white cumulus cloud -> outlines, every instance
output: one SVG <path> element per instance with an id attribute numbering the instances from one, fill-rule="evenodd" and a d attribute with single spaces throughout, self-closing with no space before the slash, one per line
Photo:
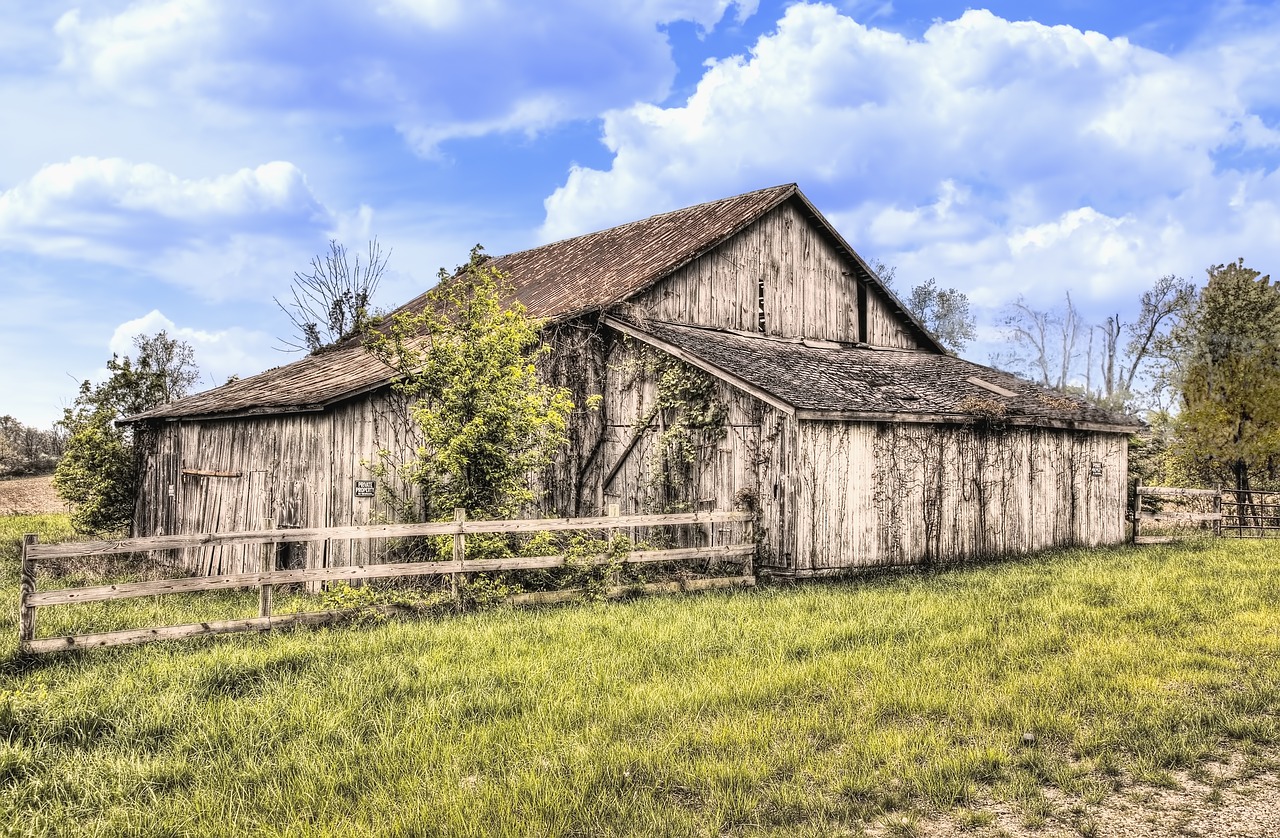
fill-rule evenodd
<path id="1" fill-rule="evenodd" d="M 1264 78 L 1273 61 L 1239 62 L 1234 40 L 1200 41 L 1183 54 L 1162 54 L 1127 41 L 1069 27 L 1007 21 L 987 11 L 968 11 L 956 20 L 935 22 L 918 39 L 864 24 L 828 5 L 801 3 L 789 7 L 772 32 L 761 37 L 747 54 L 712 62 L 687 100 L 668 107 L 644 103 L 608 112 L 602 140 L 613 155 L 608 169 L 577 167 L 547 200 L 543 239 L 553 239 L 748 189 L 796 180 L 861 252 L 899 267 L 898 278 L 911 284 L 931 277 L 967 291 L 981 304 L 995 305 L 1020 293 L 1060 299 L 1063 286 L 1077 288 L 1102 305 L 1141 288 L 1163 273 L 1199 274 L 1206 265 L 1242 255 L 1264 267 L 1280 258 L 1279 142 L 1271 107 L 1278 96 Z M 1256 30 L 1225 35 L 1256 47 L 1262 35 Z"/>
<path id="2" fill-rule="evenodd" d="M 230 112 L 318 115 L 397 126 L 411 143 L 428 154 L 443 140 L 509 130 L 536 131 L 566 119 L 592 118 L 605 109 L 664 97 L 676 73 L 662 25 L 687 20 L 708 31 L 731 11 L 740 20 L 755 12 L 757 0 L 647 0 L 635 3 L 602 3 L 591 0 L 533 4 L 502 0 L 386 0 L 368 5 L 326 0 L 303 4 L 266 4 L 242 0 L 140 0 L 117 12 L 92 15 L 76 10 L 62 15 L 55 28 L 62 47 L 62 69 L 87 83 L 141 104 L 188 102 Z"/>
<path id="3" fill-rule="evenodd" d="M 283 358 L 273 347 L 276 343 L 272 337 L 264 332 L 235 327 L 213 331 L 180 326 L 160 311 L 154 309 L 144 315 L 117 325 L 109 342 L 110 352 L 124 356 L 135 357 L 137 353 L 134 341 L 137 336 L 152 336 L 163 331 L 171 338 L 190 345 L 202 377 L 194 390 L 203 390 L 222 384 L 232 375 L 248 376 L 291 359 Z"/>
<path id="4" fill-rule="evenodd" d="M 81 259 L 143 269 L 173 282 L 197 288 L 207 297 L 234 296 L 265 276 L 267 270 L 278 272 L 282 266 L 271 263 L 305 264 L 336 219 L 312 193 L 302 172 L 290 162 L 273 162 L 214 178 L 184 179 L 157 166 L 111 158 L 81 157 L 44 167 L 26 181 L 0 193 L 0 245 L 53 257 Z"/>

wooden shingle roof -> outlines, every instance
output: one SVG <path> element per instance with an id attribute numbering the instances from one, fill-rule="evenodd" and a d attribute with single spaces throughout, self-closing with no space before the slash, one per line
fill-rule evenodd
<path id="1" fill-rule="evenodd" d="M 718 246 L 786 201 L 793 201 L 851 262 L 860 279 L 882 289 L 920 345 L 938 348 L 933 339 L 881 284 L 876 276 L 803 195 L 795 184 L 785 184 L 668 212 L 605 230 L 494 258 L 493 263 L 510 281 L 514 296 L 534 318 L 556 320 L 611 308 Z M 370 356 L 356 341 L 346 341 L 289 364 L 142 413 L 125 421 L 222 417 L 321 410 L 334 403 L 387 384 L 393 371 Z M 396 310 L 417 310 L 430 303 L 426 292 Z"/>
<path id="2" fill-rule="evenodd" d="M 1043 388 L 1012 375 L 948 355 L 794 339 L 785 339 L 654 321 L 637 322 L 611 316 L 604 321 L 609 326 L 685 360 L 801 419 L 971 422 L 981 417 L 1006 424 L 1132 433 L 1142 425 L 1135 419 L 1105 411 L 1085 400 Z"/>
<path id="3" fill-rule="evenodd" d="M 600 231 L 495 258 L 492 263 L 511 282 L 515 296 L 533 318 L 559 319 L 606 308 L 624 300 L 706 253 L 787 200 L 800 194 L 796 184 L 786 184 L 672 211 Z M 427 304 L 425 293 L 401 307 L 415 311 Z"/>

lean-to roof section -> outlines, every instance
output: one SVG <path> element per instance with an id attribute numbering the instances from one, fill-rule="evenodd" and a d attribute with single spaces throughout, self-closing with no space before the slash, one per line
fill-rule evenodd
<path id="1" fill-rule="evenodd" d="M 685 360 L 800 419 L 877 421 L 966 422 L 982 420 L 1013 425 L 1069 428 L 1126 433 L 1140 428 L 1138 420 L 1106 411 L 1082 399 L 1047 390 L 1017 377 L 951 356 L 915 350 L 900 350 L 770 337 L 654 321 L 636 322 L 610 316 L 603 321 L 608 326 Z"/>

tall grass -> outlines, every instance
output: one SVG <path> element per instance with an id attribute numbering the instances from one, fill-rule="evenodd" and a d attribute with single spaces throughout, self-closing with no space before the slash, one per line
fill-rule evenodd
<path id="1" fill-rule="evenodd" d="M 1156 781 L 1222 753 L 1280 740 L 1280 562 L 1267 544 L 1233 544 L 1069 552 L 995 565 L 762 590 L 528 611 L 504 609 L 444 619 L 126 648 L 56 658 L 0 675 L 0 820 L 12 834 L 281 835 L 530 835 L 853 834 L 869 820 L 978 806 L 987 795 L 1014 803 L 1032 823 L 1052 815 L 1060 794 L 1095 804 L 1128 774 Z M 13 604 L 12 552 L 5 546 L 4 599 Z"/>

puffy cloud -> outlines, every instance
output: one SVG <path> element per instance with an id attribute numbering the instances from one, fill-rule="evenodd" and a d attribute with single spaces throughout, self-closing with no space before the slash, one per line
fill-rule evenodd
<path id="1" fill-rule="evenodd" d="M 86 157 L 44 167 L 28 180 L 0 194 L 0 244 L 49 256 L 76 258 L 145 269 L 179 284 L 193 286 L 210 298 L 232 296 L 254 286 L 261 278 L 282 268 L 278 261 L 298 265 L 298 255 L 313 253 L 335 218 L 313 195 L 302 172 L 289 162 L 274 162 L 214 178 L 184 179 L 155 165 L 131 163 L 123 160 Z"/>
<path id="2" fill-rule="evenodd" d="M 145 315 L 125 322 L 116 327 L 109 343 L 109 350 L 114 354 L 136 356 L 135 337 L 140 335 L 151 336 L 161 331 L 166 332 L 169 337 L 189 344 L 193 350 L 195 361 L 201 372 L 201 378 L 195 389 L 200 390 L 223 384 L 230 375 L 248 376 L 287 361 L 274 347 L 278 343 L 267 333 L 236 327 L 215 331 L 178 326 L 162 312 L 153 309 Z"/>
<path id="3" fill-rule="evenodd" d="M 593 117 L 604 109 L 665 96 L 676 71 L 661 24 L 687 20 L 710 30 L 732 9 L 740 20 L 755 12 L 756 0 L 650 0 L 638 3 L 600 3 L 593 0 L 531 4 L 502 0 L 384 0 L 370 5 L 327 0 L 305 4 L 264 4 L 243 0 L 141 0 L 118 12 L 91 17 L 77 10 L 66 13 L 57 23 L 64 70 L 141 103 L 187 100 L 227 111 L 326 114 L 396 125 L 415 146 L 429 154 L 441 140 L 509 130 L 535 131 L 565 119 Z"/>
<path id="4" fill-rule="evenodd" d="M 603 141 L 614 156 L 608 170 L 577 167 L 547 200 L 543 238 L 557 238 L 758 186 L 796 180 L 859 249 L 890 264 L 907 283 L 934 276 L 992 306 L 1020 292 L 1060 298 L 1062 285 L 1087 289 L 1099 303 L 1144 286 L 1161 273 L 1194 273 L 1213 260 L 1280 258 L 1280 244 L 1263 232 L 1278 221 L 1280 134 L 1264 115 L 1277 94 L 1263 82 L 1270 61 L 1242 62 L 1232 40 L 1197 43 L 1190 52 L 1168 56 L 1120 39 L 1068 27 L 1006 21 L 986 11 L 968 11 L 957 20 L 934 23 L 919 39 L 867 26 L 827 5 L 795 4 L 747 54 L 712 62 L 687 101 L 668 107 L 640 103 L 605 115 Z M 1230 37 L 1258 40 L 1257 29 Z"/>

